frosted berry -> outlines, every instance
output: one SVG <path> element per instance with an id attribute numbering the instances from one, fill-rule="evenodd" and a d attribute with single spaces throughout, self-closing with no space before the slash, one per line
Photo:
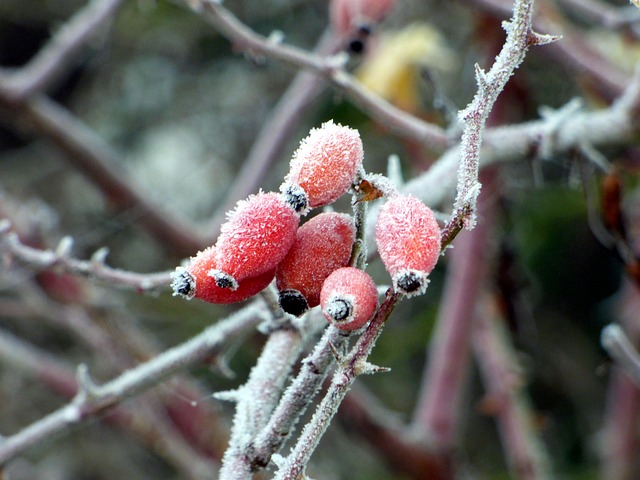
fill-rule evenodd
<path id="1" fill-rule="evenodd" d="M 308 309 L 319 305 L 322 286 L 326 278 L 335 270 L 348 265 L 355 236 L 355 228 L 351 216 L 342 213 L 329 212 L 319 214 L 301 226 L 298 230 L 295 242 L 285 258 L 278 266 L 276 272 L 276 278 L 277 286 L 280 291 L 280 304 L 285 311 L 294 315 L 300 315 Z"/>
<path id="2" fill-rule="evenodd" d="M 376 226 L 376 240 L 380 256 L 387 270 L 391 276 L 395 289 L 410 296 L 421 294 L 426 290 L 428 281 L 427 277 L 437 263 L 441 249 L 441 232 L 433 212 L 417 198 L 412 196 L 399 195 L 389 199 L 380 210 Z"/>
<path id="3" fill-rule="evenodd" d="M 345 267 L 334 271 L 325 281 L 321 291 L 321 300 L 322 311 L 327 320 L 339 329 L 346 330 L 355 330 L 365 325 L 373 315 L 377 306 L 377 288 L 371 277 L 364 271 L 351 267 Z"/>
<path id="4" fill-rule="evenodd" d="M 236 303 L 244 300 L 256 294 L 268 286 L 275 276 L 275 269 L 270 270 L 255 277 L 251 277 L 240 281 L 236 290 L 232 290 L 228 288 L 220 288 L 213 277 L 208 273 L 216 269 L 215 256 L 215 247 L 209 247 L 190 259 L 189 264 L 185 267 L 178 267 L 172 276 L 172 287 L 175 295 L 183 296 L 188 299 L 197 298 L 210 303 L 223 304 Z"/>
<path id="5" fill-rule="evenodd" d="M 229 213 L 228 220 L 221 228 L 221 233 L 216 244 L 215 253 L 216 268 L 211 273 L 220 288 L 238 289 L 238 283 L 247 278 L 258 276 L 275 268 L 285 256 L 294 242 L 299 221 L 299 216 L 283 199 L 280 194 L 260 192 L 239 203 L 233 211 Z"/>
<path id="6" fill-rule="evenodd" d="M 332 26 L 337 33 L 343 36 L 357 34 L 359 30 L 369 30 L 371 26 L 383 20 L 396 3 L 396 0 L 332 0 L 330 6 L 330 17 Z"/>
<path id="7" fill-rule="evenodd" d="M 290 170 L 282 186 L 281 190 L 289 203 L 298 211 L 303 214 L 307 213 L 308 209 L 322 206 L 332 203 L 347 192 L 362 168 L 363 154 L 363 146 L 358 131 L 329 121 L 325 123 L 319 128 L 312 129 L 307 137 L 303 139 L 299 147 L 294 154 L 290 164 Z"/>

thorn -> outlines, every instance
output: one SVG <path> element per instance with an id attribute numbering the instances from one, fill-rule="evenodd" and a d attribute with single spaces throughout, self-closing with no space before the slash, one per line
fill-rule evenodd
<path id="1" fill-rule="evenodd" d="M 400 189 L 404 184 L 404 180 L 401 165 L 400 158 L 397 154 L 389 155 L 387 165 L 387 175 L 390 180 Z"/>
<path id="2" fill-rule="evenodd" d="M 241 394 L 240 390 L 228 390 L 212 393 L 212 397 L 220 401 L 224 401 L 234 403 L 238 403 L 240 399 Z"/>
<path id="3" fill-rule="evenodd" d="M 328 342 L 328 345 L 335 359 L 338 364 L 342 364 L 344 360 L 344 356 L 341 352 L 340 353 L 332 342 Z"/>
<path id="4" fill-rule="evenodd" d="M 531 31 L 528 36 L 527 41 L 527 46 L 537 46 L 549 44 L 558 41 L 564 37 L 561 35 L 555 35 L 541 34 Z"/>
<path id="5" fill-rule="evenodd" d="M 88 366 L 85 364 L 81 364 L 77 367 L 76 374 L 76 380 L 78 384 L 78 391 L 76 395 L 78 399 L 86 400 L 98 397 L 99 391 L 98 393 L 99 388 L 90 376 Z"/>
<path id="6" fill-rule="evenodd" d="M 72 237 L 68 236 L 64 236 L 59 242 L 56 248 L 55 252 L 57 256 L 63 259 L 69 258 L 73 245 L 74 241 Z"/>
<path id="7" fill-rule="evenodd" d="M 477 63 L 474 65 L 475 71 L 476 81 L 479 89 L 483 92 L 487 91 L 489 86 L 489 81 L 486 72 Z"/>
<path id="8" fill-rule="evenodd" d="M 231 368 L 227 360 L 226 356 L 222 355 L 215 358 L 215 359 L 212 363 L 212 367 L 221 375 L 225 378 L 232 379 L 236 378 L 236 374 Z"/>
<path id="9" fill-rule="evenodd" d="M 5 218 L 0 220 L 0 234 L 4 235 L 4 234 L 8 233 L 11 229 L 11 221 Z"/>
<path id="10" fill-rule="evenodd" d="M 268 42 L 275 45 L 279 45 L 283 43 L 285 37 L 284 33 L 280 30 L 274 30 L 268 35 L 267 40 Z"/>
<path id="11" fill-rule="evenodd" d="M 389 372 L 391 369 L 387 367 L 381 367 L 370 363 L 364 360 L 358 360 L 354 366 L 354 372 L 356 376 L 364 374 L 372 374 Z"/>
<path id="12" fill-rule="evenodd" d="M 97 266 L 101 266 L 105 264 L 109 251 L 108 247 L 101 247 L 93 253 L 90 260 L 93 265 Z"/>

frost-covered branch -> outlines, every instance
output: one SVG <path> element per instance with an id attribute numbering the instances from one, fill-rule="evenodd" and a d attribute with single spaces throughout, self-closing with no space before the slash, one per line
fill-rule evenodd
<path id="1" fill-rule="evenodd" d="M 268 465 L 273 454 L 278 452 L 291 435 L 297 423 L 315 397 L 328 373 L 329 367 L 333 364 L 334 358 L 330 345 L 339 350 L 343 348 L 347 339 L 346 335 L 333 326 L 329 326 L 311 354 L 303 360 L 300 371 L 294 380 L 284 393 L 279 403 L 265 427 L 258 433 L 249 450 L 250 454 L 251 464 L 254 469 L 264 468 Z"/>
<path id="2" fill-rule="evenodd" d="M 321 57 L 299 48 L 259 35 L 240 21 L 219 2 L 214 0 L 184 0 L 186 4 L 209 21 L 238 48 L 252 55 L 259 55 L 282 61 L 296 67 L 310 70 L 326 78 L 346 96 L 371 116 L 386 126 L 402 135 L 419 141 L 433 150 L 443 150 L 447 144 L 447 136 L 443 129 L 433 124 L 424 121 L 396 107 L 365 88 L 343 68 L 346 58 L 342 56 Z"/>
<path id="3" fill-rule="evenodd" d="M 130 370 L 104 385 L 97 385 L 92 382 L 85 368 L 79 368 L 78 382 L 80 387 L 73 400 L 67 405 L 35 422 L 17 433 L 0 439 L 0 465 L 4 465 L 9 460 L 56 434 L 64 431 L 116 405 L 126 398 L 142 391 L 180 370 L 220 353 L 230 338 L 236 336 L 264 320 L 262 302 L 255 302 L 227 318 L 213 325 L 192 339 L 180 345 L 167 350 L 153 359 Z"/>
<path id="4" fill-rule="evenodd" d="M 510 77 L 522 62 L 529 47 L 533 45 L 541 45 L 556 41 L 559 37 L 537 34 L 532 29 L 533 0 L 527 1 L 515 1 L 512 20 L 503 24 L 507 34 L 507 38 L 491 69 L 487 73 L 476 64 L 476 79 L 478 90 L 472 101 L 460 114 L 460 118 L 464 123 L 460 152 L 460 166 L 458 170 L 458 189 L 452 218 L 445 229 L 443 243 L 449 243 L 449 238 L 463 227 L 470 229 L 475 226 L 477 198 L 481 187 L 478 178 L 480 151 L 485 123 L 494 104 Z"/>
<path id="5" fill-rule="evenodd" d="M 10 230 L 10 224 L 6 221 L 0 221 L 0 251 L 10 258 L 14 258 L 34 269 L 41 270 L 54 268 L 65 272 L 99 280 L 116 287 L 134 289 L 140 291 L 151 291 L 166 288 L 170 283 L 171 272 L 163 272 L 147 274 L 136 273 L 110 267 L 104 263 L 108 252 L 105 248 L 96 251 L 89 261 L 76 259 L 70 256 L 73 243 L 71 237 L 64 237 L 60 242 L 56 250 L 43 250 L 23 244 L 16 233 Z"/>
<path id="6" fill-rule="evenodd" d="M 167 422 L 166 415 L 162 415 L 163 411 L 149 408 L 150 398 L 144 396 L 125 406 L 114 406 L 104 420 L 109 424 L 133 433 L 190 478 L 197 480 L 205 478 L 202 474 L 206 467 L 209 472 L 214 466 L 214 462 L 207 460 L 189 444 L 185 440 L 177 431 L 175 427 Z M 50 390 L 64 397 L 73 397 L 77 389 L 76 376 L 72 369 L 52 355 L 39 349 L 8 333 L 0 330 L 0 363 L 6 366 L 20 371 L 36 379 Z"/>
<path id="7" fill-rule="evenodd" d="M 252 478 L 252 469 L 251 460 L 248 455 L 249 447 L 255 436 L 266 424 L 278 401 L 295 363 L 302 351 L 303 343 L 300 331 L 290 328 L 273 331 L 270 335 L 256 364 L 253 368 L 246 383 L 234 392 L 224 392 L 215 396 L 220 399 L 232 400 L 237 402 L 229 444 L 224 456 L 219 476 L 221 480 L 239 480 Z"/>
<path id="8" fill-rule="evenodd" d="M 333 377 L 331 384 L 325 396 L 318 406 L 311 420 L 306 424 L 291 453 L 278 465 L 279 469 L 275 478 L 279 480 L 296 480 L 302 476 L 308 463 L 320 440 L 326 431 L 338 408 L 356 377 L 362 374 L 369 374 L 386 370 L 366 362 L 368 357 L 376 341 L 382 332 L 384 325 L 394 308 L 400 296 L 389 289 L 385 299 L 368 326 L 346 357 L 339 360 L 339 366 Z"/>

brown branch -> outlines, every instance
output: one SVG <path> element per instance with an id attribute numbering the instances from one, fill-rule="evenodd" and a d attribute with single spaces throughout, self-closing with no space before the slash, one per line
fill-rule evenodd
<path id="1" fill-rule="evenodd" d="M 114 15 L 123 0 L 92 0 L 66 23 L 57 32 L 37 54 L 25 66 L 14 72 L 5 72 L 3 82 L 5 89 L 3 93 L 6 100 L 12 103 L 19 103 L 34 95 L 47 89 L 68 71 L 69 66 L 78 60 L 78 55 L 86 45 Z"/>
<path id="2" fill-rule="evenodd" d="M 184 0 L 192 9 L 201 15 L 240 49 L 250 54 L 257 54 L 282 61 L 296 67 L 309 70 L 326 78 L 346 96 L 375 119 L 400 135 L 422 142 L 427 147 L 437 151 L 444 149 L 448 143 L 446 133 L 442 128 L 422 120 L 392 105 L 377 95 L 372 93 L 365 88 L 351 75 L 346 72 L 343 67 L 345 60 L 343 56 L 324 58 L 295 47 L 271 40 L 258 34 L 242 23 L 218 2 L 211 0 Z"/>

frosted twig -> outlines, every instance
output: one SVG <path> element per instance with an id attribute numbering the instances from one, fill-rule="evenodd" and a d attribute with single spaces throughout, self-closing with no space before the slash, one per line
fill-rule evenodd
<path id="1" fill-rule="evenodd" d="M 349 353 L 341 362 L 333 377 L 331 384 L 327 392 L 310 421 L 306 424 L 292 451 L 280 466 L 275 478 L 279 480 L 296 480 L 302 477 L 306 467 L 321 438 L 326 431 L 340 404 L 357 376 L 366 373 L 373 373 L 386 370 L 370 364 L 366 361 L 387 320 L 400 297 L 389 288 L 385 299 L 368 326 Z"/>
<path id="2" fill-rule="evenodd" d="M 602 330 L 601 337 L 601 343 L 603 347 L 633 380 L 639 388 L 640 386 L 640 355 L 620 326 L 616 324 L 610 324 Z"/>
<path id="3" fill-rule="evenodd" d="M 106 249 L 99 249 L 88 262 L 70 257 L 68 250 L 59 248 L 55 250 L 43 250 L 23 244 L 16 233 L 9 231 L 7 222 L 1 222 L 0 229 L 0 249 L 4 254 L 17 259 L 32 268 L 42 270 L 54 268 L 69 273 L 83 276 L 101 281 L 120 288 L 129 288 L 144 292 L 157 290 L 165 288 L 169 285 L 171 272 L 162 272 L 147 274 L 136 273 L 110 267 L 105 264 Z M 70 237 L 64 237 L 60 244 L 62 246 L 68 245 L 70 249 Z"/>
<path id="4" fill-rule="evenodd" d="M 73 15 L 29 62 L 28 64 L 13 73 L 7 73 L 2 83 L 4 90 L 3 95 L 12 102 L 19 102 L 25 100 L 36 92 L 41 92 L 67 72 L 70 64 L 77 60 L 79 53 L 96 34 L 99 30 L 115 13 L 123 0 L 92 0 L 84 7 Z"/>
<path id="5" fill-rule="evenodd" d="M 206 464 L 211 471 L 213 463 L 205 459 L 186 443 L 183 437 L 177 434 L 176 428 L 166 423 L 166 418 L 161 415 L 155 414 L 148 409 L 149 399 L 142 397 L 137 401 L 128 404 L 126 408 L 115 405 L 104 419 L 109 424 L 130 431 L 138 436 L 153 449 L 193 479 L 203 479 L 201 473 Z M 6 332 L 0 331 L 0 364 L 10 366 L 36 379 L 52 391 L 64 397 L 73 397 L 78 388 L 77 376 L 72 369 L 50 354 L 41 350 Z M 139 410 L 144 405 L 145 413 Z"/>
<path id="6" fill-rule="evenodd" d="M 291 329 L 281 329 L 271 333 L 256 364 L 253 368 L 246 383 L 226 398 L 235 398 L 237 402 L 229 444 L 224 456 L 219 476 L 220 480 L 239 480 L 252 478 L 252 467 L 247 454 L 248 448 L 258 432 L 265 426 L 279 399 L 286 382 L 289 378 L 291 371 L 301 352 L 303 344 L 301 335 L 298 331 Z"/>
<path id="7" fill-rule="evenodd" d="M 250 451 L 251 464 L 254 470 L 266 467 L 269 463 L 272 455 L 278 452 L 293 432 L 295 426 L 308 407 L 319 390 L 334 360 L 333 354 L 328 344 L 333 345 L 336 349 L 341 350 L 349 337 L 331 325 L 326 330 L 310 355 L 302 361 L 302 365 L 299 373 L 283 395 L 267 424 L 257 435 L 251 446 Z"/>
<path id="8" fill-rule="evenodd" d="M 478 178 L 480 150 L 486 120 L 498 96 L 515 70 L 521 64 L 529 47 L 533 45 L 543 45 L 559 39 L 558 37 L 537 34 L 532 29 L 533 0 L 517 0 L 514 5 L 512 20 L 502 24 L 507 33 L 507 38 L 491 69 L 487 73 L 476 64 L 476 79 L 478 90 L 472 101 L 459 115 L 464 124 L 461 142 L 460 161 L 458 172 L 458 189 L 452 216 L 443 233 L 443 243 L 448 244 L 451 238 L 462 228 L 472 229 L 475 225 L 476 217 L 476 203 L 480 190 Z"/>
<path id="9" fill-rule="evenodd" d="M 533 27 L 543 29 L 552 24 L 554 31 L 562 35 L 564 41 L 552 43 L 547 50 L 550 56 L 554 56 L 556 61 L 578 74 L 585 75 L 596 90 L 608 98 L 612 98 L 620 94 L 628 84 L 629 78 L 628 72 L 594 48 L 583 36 L 568 29 L 562 29 L 562 25 L 559 20 L 562 16 L 562 12 L 551 4 L 547 3 L 544 8 L 539 11 Z M 473 0 L 473 3 L 486 10 L 490 10 L 497 14 L 509 14 L 513 3 L 509 0 Z"/>
<path id="10" fill-rule="evenodd" d="M 182 369 L 208 358 L 223 350 L 229 338 L 235 336 L 260 322 L 263 318 L 261 303 L 254 302 L 226 319 L 215 324 L 187 342 L 167 350 L 153 359 L 127 371 L 113 380 L 103 385 L 97 385 L 88 390 L 80 389 L 69 404 L 35 422 L 22 430 L 10 436 L 0 439 L 0 466 L 57 433 L 62 432 L 116 405 L 125 399 L 154 385 L 159 381 Z"/>
<path id="11" fill-rule="evenodd" d="M 342 67 L 343 62 L 341 57 L 322 57 L 283 43 L 275 43 L 253 31 L 241 22 L 218 2 L 214 0 L 184 0 L 187 5 L 208 20 L 218 30 L 242 50 L 254 55 L 258 54 L 285 62 L 300 68 L 308 69 L 326 78 L 357 105 L 382 124 L 402 135 L 419 141 L 433 150 L 443 150 L 447 144 L 447 136 L 443 129 L 433 124 L 424 121 L 394 106 L 379 96 L 370 92 Z"/>
<path id="12" fill-rule="evenodd" d="M 509 465 L 513 476 L 522 480 L 542 480 L 551 478 L 549 459 L 540 438 L 534 433 L 531 407 L 522 389 L 523 379 L 518 371 L 516 354 L 510 342 L 503 320 L 497 317 L 496 309 L 486 304 L 474 322 L 473 335 L 475 353 L 482 375 L 486 390 L 485 394 L 496 408 L 495 414 Z M 485 304 L 492 301 L 486 295 Z"/>

